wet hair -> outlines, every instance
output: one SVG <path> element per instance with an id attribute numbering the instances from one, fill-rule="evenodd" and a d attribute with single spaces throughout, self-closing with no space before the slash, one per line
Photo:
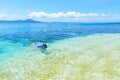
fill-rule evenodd
<path id="1" fill-rule="evenodd" d="M 48 45 L 44 44 L 42 45 L 43 49 L 46 49 L 48 47 L 46 46 Z"/>

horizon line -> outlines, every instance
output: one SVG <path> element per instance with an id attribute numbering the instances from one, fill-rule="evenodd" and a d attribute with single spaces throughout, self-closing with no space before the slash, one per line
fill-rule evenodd
<path id="1" fill-rule="evenodd" d="M 20 21 L 23 22 L 31 22 L 32 24 L 32 22 L 45 23 L 120 23 L 120 21 L 114 21 L 102 22 L 103 21 L 94 22 L 90 21 L 92 22 L 86 22 L 74 21 L 40 21 L 32 19 L 17 19 L 15 20 L 0 20 L 0 22 L 12 22 L 10 23 L 15 22 L 19 21 L 18 22 Z M 29 20 L 30 20 L 31 21 L 29 21 Z"/>

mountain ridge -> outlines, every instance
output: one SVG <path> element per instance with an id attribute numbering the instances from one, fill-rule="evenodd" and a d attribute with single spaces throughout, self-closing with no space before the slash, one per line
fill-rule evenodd
<path id="1" fill-rule="evenodd" d="M 27 19 L 23 20 L 0 20 L 0 22 L 11 23 L 40 23 L 42 22 L 31 19 Z"/>

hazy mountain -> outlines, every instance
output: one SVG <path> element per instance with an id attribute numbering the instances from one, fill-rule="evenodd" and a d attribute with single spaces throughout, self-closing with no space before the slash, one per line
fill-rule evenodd
<path id="1" fill-rule="evenodd" d="M 0 24 L 1 22 L 14 23 L 41 23 L 38 21 L 36 21 L 32 19 L 27 19 L 25 20 L 0 20 Z"/>

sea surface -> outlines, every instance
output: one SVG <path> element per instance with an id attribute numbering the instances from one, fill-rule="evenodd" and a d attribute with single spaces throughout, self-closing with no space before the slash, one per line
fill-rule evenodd
<path id="1" fill-rule="evenodd" d="M 43 22 L 41 23 L 0 23 L 0 80 L 120 80 L 120 23 L 75 23 L 49 22 Z M 38 49 L 37 47 L 38 45 L 42 45 L 43 43 L 47 43 L 48 48 L 44 50 L 42 49 Z"/>

